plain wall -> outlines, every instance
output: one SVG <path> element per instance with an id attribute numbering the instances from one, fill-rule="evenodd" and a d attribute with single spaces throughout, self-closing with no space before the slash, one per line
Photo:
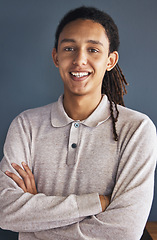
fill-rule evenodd
<path id="1" fill-rule="evenodd" d="M 134 0 L 130 1 L 124 0 L 83 0 L 59 0 L 55 2 L 52 0 L 0 0 L 0 127 L 0 159 L 2 159 L 3 154 L 2 150 L 8 128 L 11 122 L 18 114 L 24 110 L 45 105 L 56 100 L 63 91 L 63 86 L 58 71 L 53 64 L 51 56 L 54 40 L 55 29 L 59 21 L 66 12 L 73 8 L 83 5 L 94 6 L 105 11 L 111 15 L 115 21 L 119 29 L 120 39 L 121 43 L 119 52 L 120 56 L 119 63 L 128 82 L 129 82 L 128 93 L 124 98 L 126 106 L 147 114 L 153 121 L 156 126 L 157 124 L 156 92 L 157 86 L 156 74 L 157 56 L 157 13 L 157 0 Z M 155 188 L 155 196 L 149 220 L 153 221 L 157 221 L 157 182 L 156 177 Z M 9 239 L 13 240 L 15 238 L 9 236 L 10 232 L 0 231 L 0 239 Z"/>

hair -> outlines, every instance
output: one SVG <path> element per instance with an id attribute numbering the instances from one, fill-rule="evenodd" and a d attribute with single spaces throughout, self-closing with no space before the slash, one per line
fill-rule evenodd
<path id="1" fill-rule="evenodd" d="M 55 38 L 55 47 L 57 51 L 58 49 L 58 42 L 60 34 L 65 26 L 69 23 L 78 19 L 87 20 L 91 20 L 100 24 L 104 27 L 106 33 L 109 40 L 109 54 L 115 51 L 118 51 L 120 42 L 119 40 L 119 36 L 118 29 L 112 18 L 106 13 L 93 7 L 87 7 L 84 6 L 77 8 L 68 12 L 62 19 L 59 24 L 56 31 Z M 111 70 L 106 72 L 103 79 L 102 84 L 102 88 L 101 90 L 102 94 L 106 94 L 110 103 L 110 109 L 113 128 L 113 133 L 115 141 L 118 141 L 118 135 L 116 129 L 116 123 L 118 119 L 119 113 L 117 106 L 117 104 L 124 106 L 123 95 L 127 93 L 125 85 L 128 85 L 126 80 L 123 74 L 121 69 L 117 63 L 116 66 Z M 116 115 L 115 113 L 116 110 Z"/>

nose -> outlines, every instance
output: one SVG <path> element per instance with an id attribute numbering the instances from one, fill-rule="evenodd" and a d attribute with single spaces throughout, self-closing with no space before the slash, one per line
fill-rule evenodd
<path id="1" fill-rule="evenodd" d="M 77 51 L 74 57 L 73 64 L 79 66 L 86 65 L 87 63 L 87 56 L 84 50 L 82 49 L 81 49 Z"/>

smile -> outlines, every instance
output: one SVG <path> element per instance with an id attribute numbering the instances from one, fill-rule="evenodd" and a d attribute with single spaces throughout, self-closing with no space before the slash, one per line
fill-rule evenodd
<path id="1" fill-rule="evenodd" d="M 86 77 L 87 76 L 91 74 L 88 72 L 70 72 L 71 75 L 78 78 Z"/>

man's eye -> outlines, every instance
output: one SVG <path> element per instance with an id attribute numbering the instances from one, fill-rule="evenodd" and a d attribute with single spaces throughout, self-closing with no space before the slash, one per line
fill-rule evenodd
<path id="1" fill-rule="evenodd" d="M 92 48 L 88 50 L 93 53 L 98 53 L 100 51 L 97 49 Z"/>

